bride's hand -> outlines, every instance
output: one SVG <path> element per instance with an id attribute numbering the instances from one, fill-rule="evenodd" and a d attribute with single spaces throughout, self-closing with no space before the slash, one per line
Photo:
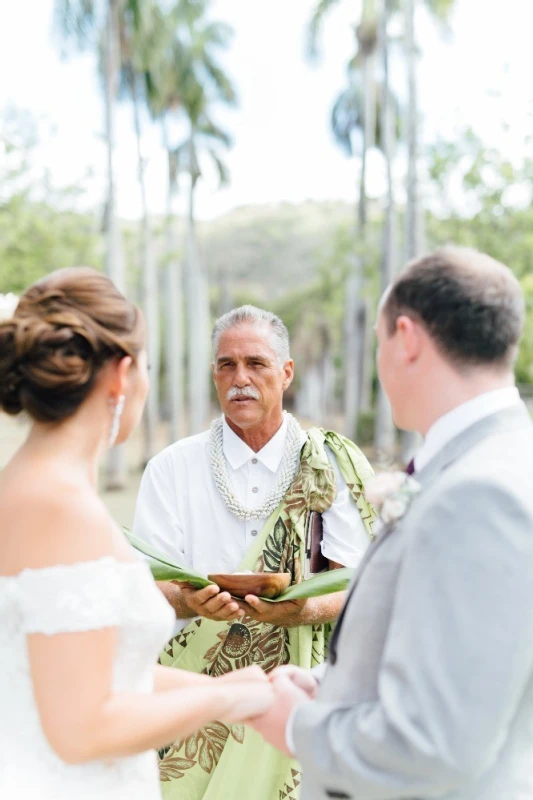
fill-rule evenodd
<path id="1" fill-rule="evenodd" d="M 229 710 L 224 715 L 224 721 L 231 723 L 242 723 L 265 714 L 272 706 L 275 700 L 275 694 L 273 686 L 269 681 L 260 682 L 250 681 L 233 682 L 224 688 L 226 695 L 231 691 L 231 701 Z"/>
<path id="2" fill-rule="evenodd" d="M 264 671 L 257 665 L 253 665 L 242 669 L 230 672 L 215 679 L 219 682 L 230 684 L 238 684 L 244 682 L 268 683 L 268 678 Z"/>

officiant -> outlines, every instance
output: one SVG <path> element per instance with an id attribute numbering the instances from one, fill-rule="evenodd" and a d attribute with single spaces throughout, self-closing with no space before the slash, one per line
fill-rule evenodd
<path id="1" fill-rule="evenodd" d="M 295 418 L 283 410 L 283 395 L 293 380 L 294 364 L 290 356 L 288 331 L 282 321 L 272 313 L 245 305 L 220 317 L 213 329 L 213 376 L 222 412 L 209 431 L 176 442 L 149 462 L 141 483 L 134 521 L 134 533 L 184 566 L 206 574 L 242 572 L 289 572 L 295 584 L 322 570 L 357 566 L 370 540 L 373 515 L 362 491 L 373 470 L 355 444 L 337 433 L 316 428 L 304 432 Z M 229 673 L 250 664 L 259 664 L 266 672 L 288 662 L 308 669 L 325 661 L 330 624 L 339 616 L 345 593 L 272 604 L 250 595 L 239 602 L 213 584 L 198 591 L 169 581 L 158 585 L 176 613 L 176 631 L 160 659 L 165 664 L 214 676 Z M 297 764 L 265 744 L 254 731 L 220 722 L 161 752 L 160 770 L 164 800 L 186 797 L 191 799 L 237 797 L 241 800 L 271 800 L 278 797 L 297 799 L 301 777 Z"/>

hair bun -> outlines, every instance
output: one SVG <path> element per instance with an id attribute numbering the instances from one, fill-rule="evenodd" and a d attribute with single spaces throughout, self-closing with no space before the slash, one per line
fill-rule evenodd
<path id="1" fill-rule="evenodd" d="M 59 421 L 73 414 L 92 389 L 97 374 L 105 361 L 128 354 L 135 359 L 143 345 L 144 332 L 137 310 L 116 288 L 106 276 L 89 268 L 74 268 L 57 271 L 33 286 L 21 297 L 13 318 L 0 324 L 0 408 L 11 414 L 27 411 L 37 421 Z"/>
<path id="2" fill-rule="evenodd" d="M 19 393 L 20 382 L 22 377 L 18 367 L 18 359 L 16 353 L 16 337 L 18 321 L 11 319 L 0 323 L 0 408 L 11 414 L 18 414 L 22 409 Z"/>

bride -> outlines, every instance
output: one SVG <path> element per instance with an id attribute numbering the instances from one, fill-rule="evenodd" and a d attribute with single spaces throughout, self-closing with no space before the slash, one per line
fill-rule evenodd
<path id="1" fill-rule="evenodd" d="M 30 288 L 20 300 L 13 318 L 0 324 L 0 409 L 10 414 L 26 413 L 34 422 L 27 439 L 0 476 L 0 797 L 6 800 L 73 800 L 156 800 L 160 795 L 155 749 L 188 735 L 214 718 L 237 724 L 264 712 L 272 704 L 272 690 L 262 670 L 251 668 L 216 679 L 155 665 L 159 652 L 173 630 L 174 614 L 154 584 L 147 565 L 136 558 L 96 493 L 98 463 L 110 445 L 124 441 L 139 421 L 148 389 L 143 320 L 137 308 L 128 302 L 105 276 L 89 268 L 59 270 Z"/>

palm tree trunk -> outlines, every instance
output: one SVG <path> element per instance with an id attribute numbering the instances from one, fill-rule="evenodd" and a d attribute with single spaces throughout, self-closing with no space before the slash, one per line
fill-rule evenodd
<path id="1" fill-rule="evenodd" d="M 408 158 L 407 177 L 407 196 L 405 230 L 405 261 L 409 262 L 420 254 L 420 238 L 419 221 L 420 217 L 419 204 L 418 169 L 418 145 L 419 131 L 417 77 L 417 61 L 415 27 L 415 16 L 417 4 L 417 0 L 405 0 L 405 58 L 407 66 L 408 88 L 408 96 L 406 122 Z M 401 433 L 401 455 L 403 463 L 408 463 L 413 454 L 420 445 L 421 439 L 416 433 L 405 431 Z"/>
<path id="2" fill-rule="evenodd" d="M 375 337 L 373 327 L 374 313 L 370 299 L 365 289 L 366 279 L 366 261 L 363 259 L 363 295 L 358 311 L 358 338 L 361 350 L 359 362 L 360 366 L 360 387 L 359 408 L 360 412 L 370 412 L 372 407 L 374 356 Z M 375 146 L 376 118 L 377 106 L 376 85 L 376 60 L 375 53 L 370 53 L 365 59 L 363 67 L 364 96 L 363 158 L 365 166 L 365 182 L 361 184 L 360 203 L 364 201 L 364 210 L 360 212 L 360 229 L 365 257 L 368 249 L 368 238 L 367 221 L 368 217 L 366 187 L 366 161 L 368 152 Z M 375 0 L 368 0 L 365 4 L 366 19 L 370 22 L 375 21 Z"/>
<path id="3" fill-rule="evenodd" d="M 369 384 L 367 380 L 363 391 L 363 382 L 366 376 L 365 367 L 365 354 L 370 350 L 373 354 L 373 332 L 369 338 L 365 320 L 365 276 L 367 205 L 366 182 L 368 152 L 374 146 L 376 113 L 375 78 L 375 61 L 372 53 L 365 53 L 363 63 L 364 101 L 363 140 L 359 186 L 358 214 L 356 232 L 358 242 L 361 247 L 361 255 L 354 254 L 353 269 L 347 281 L 345 293 L 344 356 L 345 371 L 344 376 L 344 426 L 347 437 L 356 438 L 358 418 L 362 407 L 364 394 L 367 402 Z M 362 19 L 364 23 L 372 23 L 375 18 L 375 0 L 364 0 Z"/>
<path id="4" fill-rule="evenodd" d="M 360 412 L 364 414 L 371 413 L 373 406 L 373 391 L 374 369 L 375 359 L 374 354 L 375 346 L 374 348 L 375 339 L 374 326 L 375 312 L 374 303 L 371 297 L 365 295 L 364 302 L 364 314 L 363 319 L 364 333 L 362 339 L 362 366 L 361 389 Z"/>
<path id="5" fill-rule="evenodd" d="M 138 77 L 131 68 L 129 72 L 131 94 L 133 107 L 138 159 L 138 173 L 142 211 L 141 230 L 141 262 L 143 281 L 143 302 L 148 333 L 147 340 L 148 361 L 151 371 L 151 383 L 144 414 L 144 449 L 143 460 L 145 465 L 157 451 L 157 432 L 159 417 L 160 340 L 158 298 L 158 279 L 154 256 L 150 221 L 148 211 L 145 180 L 145 165 L 142 153 L 141 138 L 141 127 L 137 86 Z"/>
<path id="6" fill-rule="evenodd" d="M 395 125 L 395 116 L 390 88 L 388 23 L 390 14 L 390 0 L 383 0 L 383 8 L 380 26 L 380 43 L 382 55 L 383 81 L 382 126 L 384 141 L 384 154 L 386 170 L 387 194 L 381 270 L 381 292 L 383 293 L 392 280 L 396 271 L 395 259 L 396 245 L 396 223 L 392 164 L 394 153 Z M 390 458 L 394 456 L 395 442 L 395 430 L 388 398 L 380 385 L 378 393 L 376 420 L 375 442 L 378 458 Z"/>
<path id="7" fill-rule="evenodd" d="M 163 123 L 164 144 L 168 155 L 169 167 L 166 218 L 166 256 L 165 279 L 165 306 L 166 310 L 165 341 L 167 392 L 167 401 L 170 418 L 170 442 L 177 441 L 185 431 L 184 418 L 185 409 L 184 384 L 184 343 L 183 339 L 184 319 L 181 258 L 178 253 L 177 229 L 174 202 L 176 191 L 176 175 L 172 165 L 170 147 L 164 121 Z"/>
<path id="8" fill-rule="evenodd" d="M 356 439 L 357 422 L 359 413 L 360 377 L 359 350 L 357 338 L 358 330 L 357 326 L 358 314 L 362 285 L 361 274 L 361 260 L 359 255 L 354 253 L 352 270 L 346 281 L 345 292 L 344 333 L 344 390 L 343 394 L 344 404 L 344 427 L 345 435 L 352 439 Z"/>
<path id="9" fill-rule="evenodd" d="M 408 97 L 406 121 L 408 158 L 407 177 L 407 198 L 405 239 L 406 245 L 405 249 L 406 261 L 416 258 L 419 254 L 418 219 L 418 102 L 416 66 L 415 15 L 417 0 L 405 0 L 405 54 L 407 66 L 408 82 Z"/>
<path id="10" fill-rule="evenodd" d="M 207 279 L 199 256 L 196 235 L 194 200 L 196 177 L 196 164 L 194 135 L 191 131 L 189 146 L 190 174 L 188 224 L 187 247 L 188 337 L 188 404 L 189 434 L 195 434 L 202 430 L 207 421 L 209 410 L 209 305 Z"/>
<path id="11" fill-rule="evenodd" d="M 119 224 L 116 214 L 116 184 L 114 172 L 114 115 L 117 92 L 119 63 L 118 53 L 119 39 L 118 6 L 117 0 L 108 0 L 108 16 L 105 33 L 105 123 L 106 133 L 108 189 L 106 213 L 106 273 L 114 282 L 120 291 L 125 292 L 125 273 Z M 106 468 L 106 488 L 112 490 L 125 488 L 127 477 L 125 445 L 121 445 L 112 449 L 108 456 Z"/>

